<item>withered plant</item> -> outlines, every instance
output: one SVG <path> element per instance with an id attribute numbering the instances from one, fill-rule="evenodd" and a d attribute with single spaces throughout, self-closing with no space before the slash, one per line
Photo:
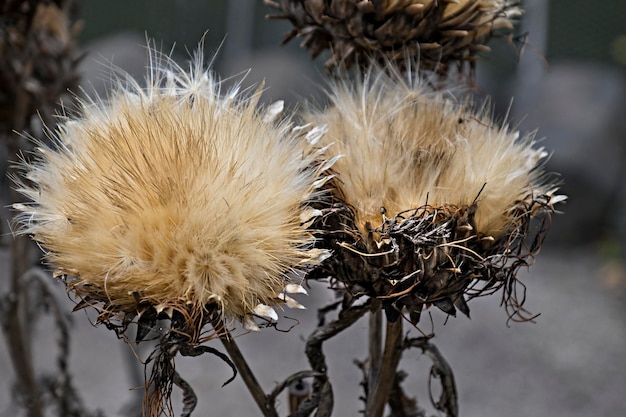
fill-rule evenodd
<path id="1" fill-rule="evenodd" d="M 282 102 L 263 108 L 258 105 L 259 93 L 240 93 L 238 84 L 222 94 L 220 81 L 204 65 L 204 57 L 200 47 L 187 71 L 152 48 L 150 52 L 150 67 L 145 88 L 129 77 L 121 76 L 108 100 L 79 100 L 80 114 L 68 116 L 49 136 L 49 144 L 40 141 L 33 155 L 25 156 L 16 190 L 29 200 L 13 206 L 21 213 L 16 217 L 17 233 L 30 236 L 45 250 L 45 259 L 78 302 L 75 310 L 91 307 L 98 311 L 97 321 L 129 341 L 140 342 L 161 319 L 170 323 L 149 361 L 154 364 L 146 394 L 144 413 L 156 416 L 168 410 L 172 383 L 183 387 L 188 394 L 184 416 L 193 409 L 192 393 L 173 367 L 175 355 L 196 356 L 209 351 L 231 364 L 228 357 L 202 343 L 217 337 L 228 339 L 227 347 L 236 347 L 227 332 L 232 322 L 239 321 L 246 330 L 259 331 L 254 315 L 271 322 L 279 318 L 272 306 L 303 307 L 287 294 L 306 291 L 300 284 L 304 273 L 329 255 L 326 250 L 315 248 L 312 232 L 306 227 L 317 215 L 310 202 L 323 200 L 327 192 L 322 188 L 329 178 L 325 173 L 337 159 L 326 160 L 322 151 L 313 146 L 319 133 L 306 128 L 294 128 L 288 120 L 281 118 Z"/>
<path id="2" fill-rule="evenodd" d="M 434 307 L 449 315 L 470 313 L 470 299 L 499 292 L 510 320 L 533 320 L 523 307 L 525 286 L 516 278 L 520 267 L 530 265 L 541 247 L 555 206 L 566 198 L 558 194 L 558 182 L 542 170 L 547 153 L 536 145 L 532 134 L 521 134 L 483 108 L 447 89 L 434 90 L 427 76 L 446 77 L 453 66 L 469 72 L 492 36 L 512 34 L 512 20 L 521 14 L 517 1 L 374 1 L 288 0 L 268 3 L 295 26 L 286 39 L 301 35 L 314 56 L 328 48 L 332 53 L 327 63 L 339 77 L 328 83 L 328 106 L 307 105 L 299 114 L 283 116 L 282 101 L 266 107 L 259 104 L 261 89 L 242 92 L 239 84 L 225 91 L 219 78 L 205 65 L 201 45 L 186 69 L 149 46 L 150 62 L 145 85 L 119 73 L 108 99 L 79 99 L 78 110 L 64 113 L 58 126 L 49 128 L 46 137 L 28 132 L 36 145 L 34 152 L 24 153 L 16 176 L 16 243 L 30 235 L 45 252 L 45 260 L 78 303 L 74 309 L 95 308 L 98 322 L 132 345 L 152 336 L 157 345 L 148 358 L 143 414 L 147 416 L 174 415 L 170 396 L 175 385 L 183 391 L 182 416 L 190 416 L 197 405 L 196 394 L 175 368 L 176 356 L 216 355 L 240 374 L 264 417 L 277 417 L 277 396 L 289 389 L 291 417 L 331 416 L 335 398 L 323 344 L 367 315 L 369 319 L 368 358 L 360 363 L 365 417 L 381 417 L 387 405 L 394 417 L 426 416 L 422 407 L 401 385 L 407 374 L 398 368 L 404 351 L 417 347 L 433 361 L 430 377 L 440 379 L 441 393 L 432 406 L 448 417 L 460 415 L 453 372 L 427 333 L 419 328 L 424 311 Z M 306 341 L 305 352 L 311 369 L 294 373 L 269 392 L 262 388 L 231 334 L 235 326 L 251 332 L 277 324 L 276 306 L 303 307 L 289 293 L 305 293 L 307 280 L 326 283 L 338 301 L 319 309 L 318 325 Z M 226 353 L 206 343 L 220 338 Z M 350 74 L 340 72 L 359 62 Z M 24 122 L 11 128 L 25 130 Z"/>
<path id="3" fill-rule="evenodd" d="M 548 230 L 554 206 L 567 198 L 558 194 L 558 180 L 542 171 L 547 152 L 535 145 L 532 134 L 521 134 L 510 128 L 508 120 L 496 121 L 486 107 L 476 108 L 471 98 L 464 98 L 444 82 L 453 67 L 472 78 L 475 64 L 493 36 L 513 37 L 513 21 L 522 14 L 517 1 L 399 1 L 287 0 L 265 2 L 281 13 L 269 17 L 289 20 L 293 27 L 283 41 L 299 36 L 314 58 L 326 49 L 331 52 L 326 64 L 335 78 L 327 88 L 330 104 L 324 108 L 310 107 L 302 116 L 306 123 L 326 127 L 318 145 L 339 159 L 332 168 L 334 179 L 327 184 L 333 200 L 316 205 L 319 216 L 313 224 L 318 247 L 334 253 L 309 275 L 310 279 L 325 280 L 341 300 L 320 312 L 339 308 L 338 320 L 326 324 L 322 319 L 307 343 L 307 353 L 316 377 L 313 391 L 316 407 L 303 406 L 303 416 L 317 407 L 316 415 L 331 415 L 332 391 L 321 346 L 324 341 L 351 325 L 361 316 L 370 312 L 369 357 L 363 362 L 365 417 L 381 416 L 388 403 L 393 416 L 424 415 L 415 401 L 399 386 L 405 375 L 397 368 L 404 350 L 418 346 L 435 361 L 430 375 L 441 379 L 441 398 L 432 401 L 435 408 L 448 416 L 458 416 L 456 389 L 451 369 L 431 342 L 433 334 L 426 334 L 418 327 L 423 311 L 433 306 L 450 315 L 470 313 L 468 302 L 475 297 L 499 293 L 510 320 L 525 321 L 535 318 L 524 309 L 525 287 L 517 278 L 518 268 L 532 264 Z M 417 339 L 403 333 L 404 322 L 422 334 Z"/>

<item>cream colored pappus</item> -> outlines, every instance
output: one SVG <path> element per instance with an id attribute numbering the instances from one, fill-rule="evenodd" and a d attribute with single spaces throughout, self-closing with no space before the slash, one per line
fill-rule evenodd
<path id="1" fill-rule="evenodd" d="M 319 239 L 318 247 L 332 251 L 333 255 L 308 277 L 319 279 L 331 278 L 350 303 L 364 296 L 380 299 L 388 320 L 394 322 L 402 316 L 414 325 L 418 324 L 423 310 L 433 305 L 448 315 L 471 314 L 467 300 L 503 289 L 503 304 L 512 320 L 531 320 L 522 307 L 524 299 L 516 274 L 521 265 L 529 265 L 540 249 L 556 204 L 566 198 L 556 194 L 559 186 L 543 171 L 544 149 L 536 146 L 533 134 L 522 135 L 494 121 L 485 107 L 477 110 L 467 101 L 456 99 L 450 91 L 432 90 L 418 77 L 403 76 L 390 64 L 384 68 L 374 66 L 355 80 L 332 82 L 329 88 L 330 105 L 324 109 L 308 111 L 303 117 L 307 123 L 329 126 L 318 146 L 327 147 L 328 157 L 343 155 L 333 166 L 334 179 L 327 185 L 335 200 L 325 208 L 323 220 L 312 223 Z"/>
<path id="2" fill-rule="evenodd" d="M 341 199 L 354 211 L 356 228 L 364 238 L 370 230 L 381 226 L 386 219 L 392 219 L 400 213 L 427 205 L 435 209 L 449 207 L 452 211 L 476 204 L 474 231 L 477 235 L 498 238 L 517 226 L 515 209 L 521 203 L 530 203 L 540 196 L 546 196 L 548 207 L 566 198 L 555 194 L 559 186 L 543 172 L 543 163 L 548 154 L 542 147 L 537 147 L 533 132 L 520 136 L 519 132 L 511 130 L 506 122 L 498 125 L 485 107 L 476 110 L 469 102 L 455 99 L 451 91 L 434 91 L 421 82 L 402 76 L 390 68 L 374 67 L 356 81 L 336 81 L 329 86 L 330 105 L 327 109 L 310 110 L 303 117 L 307 123 L 328 125 L 328 131 L 320 140 L 320 146 L 331 144 L 329 158 L 334 154 L 345 155 L 332 166 L 337 179 L 336 187 Z"/>
<path id="3" fill-rule="evenodd" d="M 200 47 L 186 69 L 150 47 L 150 64 L 145 88 L 129 77 L 120 76 L 108 100 L 80 100 L 81 116 L 66 116 L 50 138 L 51 145 L 40 144 L 33 158 L 22 163 L 23 179 L 15 179 L 19 190 L 29 201 L 15 204 L 19 234 L 31 235 L 45 251 L 45 259 L 63 275 L 71 276 L 68 288 L 80 298 L 100 303 L 100 312 L 132 316 L 147 305 L 163 310 L 166 306 L 202 314 L 207 305 L 216 304 L 226 319 L 238 319 L 254 330 L 258 329 L 251 317 L 255 313 L 274 321 L 277 315 L 269 306 L 282 305 L 301 306 L 283 293 L 305 291 L 289 278 L 328 254 L 313 249 L 314 240 L 301 219 L 315 214 L 308 205 L 324 193 L 321 189 L 329 164 L 306 138 L 313 127 L 294 129 L 289 117 L 280 117 L 282 106 L 280 102 L 266 108 L 259 105 L 260 89 L 251 94 L 241 93 L 239 84 L 222 93 L 220 80 L 205 65 Z"/>

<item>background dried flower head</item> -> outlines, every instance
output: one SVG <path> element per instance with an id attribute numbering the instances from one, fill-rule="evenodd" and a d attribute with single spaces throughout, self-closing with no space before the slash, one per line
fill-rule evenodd
<path id="1" fill-rule="evenodd" d="M 284 0 L 278 1 L 266 0 L 265 3 L 276 9 L 280 10 L 280 14 L 268 16 L 273 18 L 288 19 L 294 27 L 285 37 L 283 43 L 295 37 L 303 37 L 302 45 L 310 50 L 314 58 L 327 49 L 332 53 L 325 66 L 332 68 L 341 65 L 349 67 L 356 62 L 367 64 L 371 58 L 381 62 L 392 62 L 402 65 L 407 58 L 415 59 L 421 68 L 444 75 L 453 67 L 463 71 L 466 64 L 471 70 L 480 53 L 489 51 L 487 44 L 493 36 L 510 35 L 513 30 L 513 21 L 521 15 L 521 9 L 517 6 L 520 1 L 500 0 L 409 0 L 361 1 L 337 0 L 332 1 L 312 0 Z"/>

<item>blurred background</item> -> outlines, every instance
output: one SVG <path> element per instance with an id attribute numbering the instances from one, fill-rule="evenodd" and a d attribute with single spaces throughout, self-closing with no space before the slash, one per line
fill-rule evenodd
<path id="1" fill-rule="evenodd" d="M 596 2 L 580 0 L 527 0 L 522 3 L 526 11 L 518 30 L 527 40 L 521 51 L 498 39 L 490 45 L 494 51 L 478 64 L 478 95 L 491 98 L 497 117 L 507 117 L 523 131 L 536 131 L 542 146 L 552 153 L 547 170 L 560 173 L 568 201 L 554 217 L 552 229 L 535 265 L 520 275 L 527 288 L 527 309 L 540 315 L 534 323 L 510 324 L 496 296 L 471 301 L 472 318 L 447 318 L 439 312 L 433 313 L 437 344 L 456 373 L 461 417 L 502 416 L 626 416 L 626 91 L 626 2 L 619 0 Z M 206 56 L 216 55 L 214 67 L 224 78 L 247 73 L 246 84 L 265 83 L 264 101 L 283 99 L 292 107 L 303 99 L 319 98 L 323 80 L 323 58 L 312 61 L 296 40 L 280 47 L 281 38 L 290 28 L 288 22 L 263 18 L 274 11 L 258 0 L 113 0 L 81 2 L 78 13 L 83 24 L 78 48 L 86 54 L 79 67 L 83 89 L 105 95 L 111 64 L 141 79 L 146 69 L 146 36 L 184 61 L 204 35 Z M 138 394 L 130 388 L 140 385 L 143 376 L 127 346 L 104 328 L 93 328 L 83 313 L 72 314 L 70 369 L 86 407 L 109 416 L 133 416 Z M 303 340 L 312 331 L 316 308 L 332 300 L 323 287 L 314 287 L 306 302 L 310 310 L 294 316 L 302 323 L 286 334 L 269 331 L 240 338 L 240 344 L 267 391 L 291 373 L 307 368 Z M 179 372 L 191 383 L 201 400 L 194 416 L 260 416 L 240 379 L 222 389 L 221 385 L 229 376 L 229 369 L 213 356 L 178 360 Z M 351 361 L 365 358 L 366 322 L 362 321 L 326 345 L 336 396 L 335 416 L 355 416 L 360 411 L 360 371 Z M 57 334 L 51 319 L 43 317 L 33 331 L 36 371 L 54 369 Z M 412 376 L 404 385 L 432 415 L 427 389 L 429 360 L 415 353 L 404 358 L 402 365 Z M 23 414 L 14 401 L 15 372 L 4 347 L 0 344 L 0 417 Z M 60 283 L 52 283 L 67 312 L 72 308 Z M 2 253 L 3 266 L 9 263 L 6 253 Z"/>

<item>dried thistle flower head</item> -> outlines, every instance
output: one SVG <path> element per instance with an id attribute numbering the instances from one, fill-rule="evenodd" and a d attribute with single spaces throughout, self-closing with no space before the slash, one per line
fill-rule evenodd
<path id="1" fill-rule="evenodd" d="M 404 62 L 409 57 L 418 62 L 421 68 L 443 74 L 447 73 L 451 65 L 458 65 L 461 69 L 466 62 L 472 66 L 479 53 L 490 50 L 486 45 L 494 35 L 511 33 L 513 29 L 513 20 L 521 15 L 517 0 L 288 0 L 265 0 L 266 4 L 281 11 L 278 15 L 269 16 L 275 18 L 288 19 L 294 27 L 284 38 L 284 43 L 295 37 L 303 37 L 302 45 L 310 50 L 314 58 L 327 48 L 331 51 L 331 56 L 326 62 L 326 66 L 332 68 L 340 64 L 349 67 L 356 61 L 366 65 L 372 58 L 378 61 Z"/>
<path id="2" fill-rule="evenodd" d="M 556 194 L 557 186 L 546 178 L 539 162 L 548 155 L 542 148 L 536 148 L 531 133 L 520 138 L 505 125 L 497 126 L 485 109 L 474 111 L 468 103 L 454 101 L 450 93 L 429 91 L 425 86 L 403 80 L 399 75 L 387 76 L 382 69 L 373 69 L 356 82 L 336 82 L 331 89 L 331 105 L 327 110 L 311 111 L 304 117 L 307 122 L 328 125 L 328 131 L 321 139 L 321 145 L 332 144 L 328 150 L 344 156 L 333 166 L 337 178 L 332 183 L 337 203 L 326 208 L 324 221 L 316 223 L 324 246 L 335 251 L 333 257 L 327 260 L 319 274 L 335 277 L 353 294 L 366 294 L 384 300 L 388 314 L 394 317 L 406 306 L 416 323 L 423 305 L 434 304 L 449 313 L 455 313 L 456 308 L 469 312 L 463 296 L 466 291 L 470 297 L 506 284 L 507 291 L 513 291 L 509 284 L 515 280 L 515 271 L 538 250 L 545 230 L 541 229 L 527 248 L 531 219 L 565 198 Z M 517 308 L 513 293 L 509 293 L 512 309 Z"/>
<path id="3" fill-rule="evenodd" d="M 66 118 L 51 136 L 52 146 L 41 144 L 33 160 L 23 162 L 24 179 L 18 181 L 19 191 L 32 201 L 17 205 L 19 233 L 33 235 L 60 276 L 69 276 L 68 288 L 84 301 L 80 306 L 93 305 L 100 309 L 100 321 L 120 320 L 124 325 L 135 316 L 150 316 L 153 324 L 156 316 L 178 312 L 187 318 L 179 330 L 196 334 L 214 310 L 229 319 L 241 319 L 248 328 L 257 329 L 252 314 L 274 320 L 277 315 L 270 305 L 300 306 L 284 293 L 305 291 L 289 279 L 325 253 L 312 249 L 313 240 L 302 219 L 315 213 L 308 209 L 309 200 L 319 197 L 325 167 L 305 137 L 306 129 L 293 129 L 288 120 L 278 120 L 282 102 L 263 109 L 258 106 L 259 92 L 246 98 L 236 87 L 222 95 L 215 75 L 203 68 L 203 53 L 197 52 L 187 71 L 155 51 L 151 51 L 151 64 L 145 89 L 132 79 L 121 77 L 109 100 L 82 101 L 82 116 Z"/>

